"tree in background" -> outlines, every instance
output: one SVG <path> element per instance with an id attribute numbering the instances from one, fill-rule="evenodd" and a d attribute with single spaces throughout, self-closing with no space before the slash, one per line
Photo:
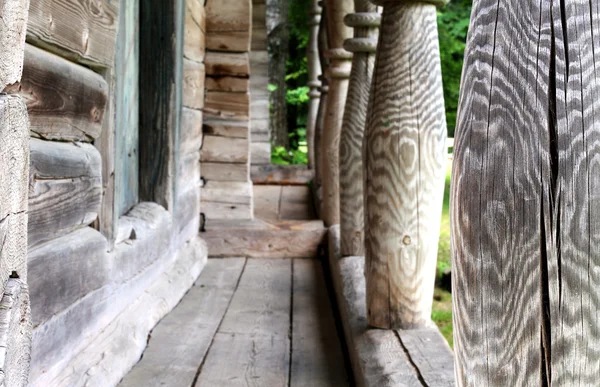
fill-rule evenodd
<path id="1" fill-rule="evenodd" d="M 287 148 L 289 145 L 287 118 L 286 87 L 285 81 L 286 77 L 286 66 L 289 50 L 289 39 L 290 27 L 288 23 L 290 0 L 266 0 L 266 9 L 267 46 L 269 55 L 269 80 L 270 100 L 270 132 L 276 149 L 277 146 Z"/>

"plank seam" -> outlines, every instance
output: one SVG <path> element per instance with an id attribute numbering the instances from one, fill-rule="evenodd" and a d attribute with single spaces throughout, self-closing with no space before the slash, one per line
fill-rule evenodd
<path id="1" fill-rule="evenodd" d="M 409 363 L 415 371 L 417 377 L 419 381 L 423 387 L 428 387 L 428 385 L 425 380 L 420 370 L 417 365 L 412 358 L 409 351 L 408 350 L 404 344 L 398 332 L 399 331 L 393 330 L 394 333 L 398 340 Z"/>
<path id="2" fill-rule="evenodd" d="M 243 258 L 245 259 L 243 267 L 238 278 L 233 292 L 226 308 L 222 316 L 209 345 L 196 373 L 196 374 L 190 387 L 194 387 L 195 386 L 200 375 L 214 343 L 215 337 L 219 332 L 224 320 L 231 305 L 233 299 L 237 291 L 246 267 L 249 258 Z"/>

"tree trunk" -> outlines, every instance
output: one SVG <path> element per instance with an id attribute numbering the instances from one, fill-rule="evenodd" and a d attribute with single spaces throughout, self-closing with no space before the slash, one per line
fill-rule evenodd
<path id="1" fill-rule="evenodd" d="M 267 14 L 266 18 L 269 59 L 269 84 L 274 86 L 275 90 L 271 91 L 270 96 L 270 101 L 271 109 L 269 126 L 273 141 L 276 146 L 282 146 L 287 148 L 289 144 L 289 139 L 287 119 L 286 84 L 285 80 L 286 72 L 286 62 L 288 57 L 289 45 L 289 30 L 288 15 L 290 0 L 266 0 Z"/>

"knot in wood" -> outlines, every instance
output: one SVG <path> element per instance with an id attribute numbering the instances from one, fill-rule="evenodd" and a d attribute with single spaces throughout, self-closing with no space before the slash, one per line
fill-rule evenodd
<path id="1" fill-rule="evenodd" d="M 375 53 L 377 46 L 377 40 L 372 38 L 354 38 L 348 39 L 344 42 L 344 49 L 350 52 L 355 53 Z"/>
<path id="2" fill-rule="evenodd" d="M 409 3 L 422 3 L 425 5 L 433 5 L 437 7 L 442 7 L 448 4 L 451 0 L 371 0 L 372 3 L 379 6 L 384 6 L 387 4 L 397 3 L 395 4 L 402 3 L 406 4 Z"/>
<path id="3" fill-rule="evenodd" d="M 404 245 L 408 246 L 409 245 L 411 244 L 411 240 L 410 236 L 406 235 L 407 236 L 404 236 L 402 241 Z"/>
<path id="4" fill-rule="evenodd" d="M 379 27 L 381 23 L 381 14 L 374 12 L 370 12 L 366 13 L 357 13 L 349 14 L 344 18 L 344 22 L 346 26 L 356 28 L 364 27 L 365 28 L 372 28 Z"/>

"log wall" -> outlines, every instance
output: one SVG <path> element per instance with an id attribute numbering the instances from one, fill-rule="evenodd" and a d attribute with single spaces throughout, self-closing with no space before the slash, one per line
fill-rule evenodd
<path id="1" fill-rule="evenodd" d="M 206 5 L 206 55 L 205 59 L 206 89 L 204 104 L 204 136 L 200 155 L 203 187 L 201 202 L 201 210 L 206 219 L 248 219 L 253 217 L 252 192 L 249 171 L 252 145 L 250 129 L 255 111 L 254 100 L 251 104 L 251 91 L 254 80 L 250 76 L 251 68 L 254 64 L 254 53 L 250 53 L 253 5 L 251 0 L 207 0 Z"/>
<path id="2" fill-rule="evenodd" d="M 0 281 L 3 287 L 13 270 L 30 285 L 30 294 L 13 281 L 4 303 L 28 310 L 31 301 L 32 329 L 20 329 L 32 339 L 29 386 L 116 385 L 125 373 L 139 360 L 151 329 L 180 299 L 201 272 L 208 252 L 198 233 L 200 226 L 200 154 L 204 100 L 205 14 L 202 0 L 162 2 L 139 0 L 140 9 L 129 0 L 99 0 L 94 2 L 73 0 L 31 0 L 26 43 L 24 25 L 10 27 L 23 35 L 20 57 L 0 62 L 0 83 L 8 95 L 0 96 L 0 142 L 12 145 L 1 148 L 0 157 L 11 176 L 0 173 L 0 233 L 12 237 L 0 253 Z M 148 29 L 139 21 L 146 17 L 166 18 L 161 31 L 174 37 L 173 46 L 157 52 L 171 70 L 169 78 L 159 80 L 166 88 L 156 91 L 157 83 L 139 82 L 147 101 L 156 98 L 150 115 L 135 88 L 141 64 L 128 48 L 142 45 Z M 138 135 L 145 152 L 153 148 L 161 169 L 154 169 L 141 155 L 137 165 Z M 166 107 L 170 109 L 165 126 L 155 125 L 148 132 L 140 119 L 155 120 Z M 5 114 L 19 129 L 10 131 L 11 138 L 5 138 Z M 133 192 L 139 181 L 140 195 L 122 196 Z M 0 25 L 0 45 L 8 43 L 4 36 Z M 22 185 L 21 197 L 14 191 L 20 181 Z M 1 55 L 15 48 L 4 46 Z M 14 200 L 5 201 L 4 194 L 10 194 Z M 181 117 L 173 113 L 180 105 Z M 157 12 L 172 5 L 168 12 Z M 125 96 L 122 90 L 134 90 Z M 32 124 L 27 127 L 27 113 Z M 169 89 L 168 97 L 160 98 Z M 21 324 L 31 324 L 26 318 Z"/>

